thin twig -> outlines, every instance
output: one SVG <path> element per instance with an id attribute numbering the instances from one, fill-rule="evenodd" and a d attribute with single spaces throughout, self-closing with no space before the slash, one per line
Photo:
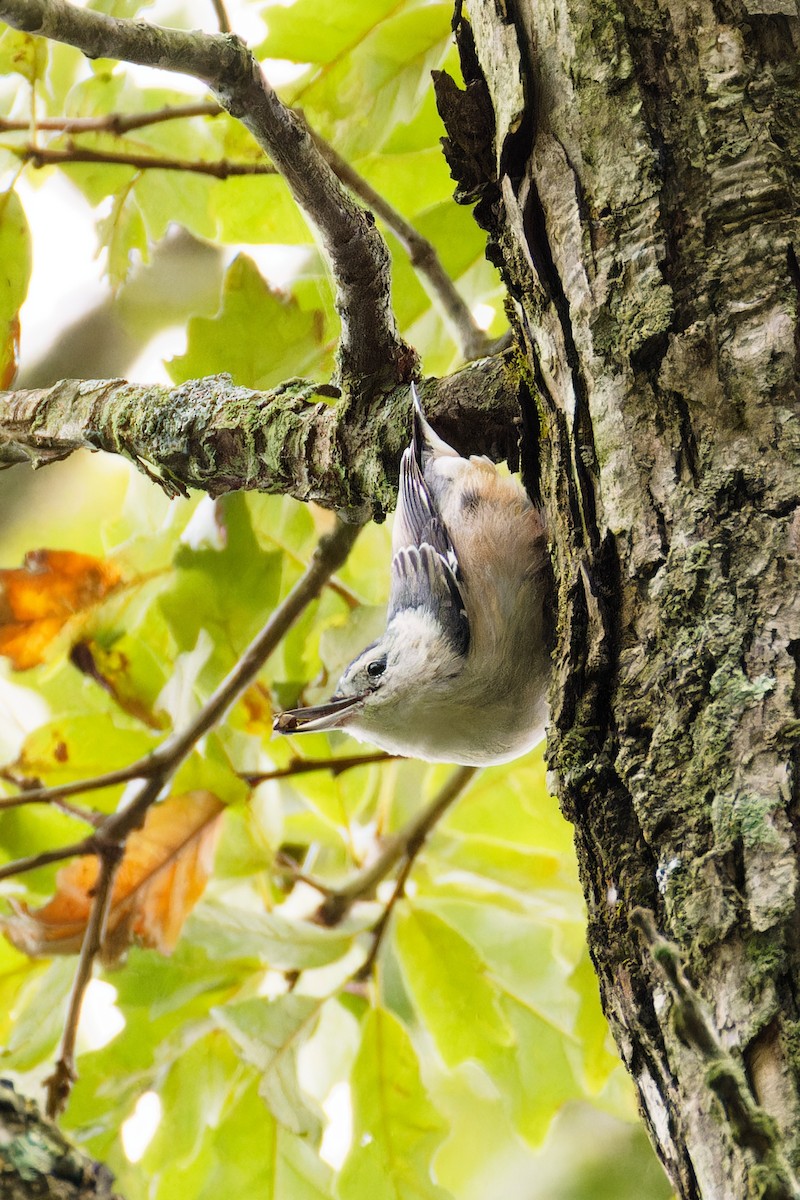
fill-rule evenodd
<path id="1" fill-rule="evenodd" d="M 106 815 L 68 804 L 63 800 L 64 796 L 85 793 L 155 775 L 161 771 L 161 758 L 151 755 L 129 766 L 105 774 L 50 787 L 31 788 L 23 791 L 20 795 L 0 798 L 0 811 L 36 804 L 55 804 L 70 815 L 96 826 Z M 370 754 L 313 760 L 294 759 L 285 767 L 262 772 L 244 774 L 239 777 L 253 788 L 264 782 L 325 770 L 335 776 L 358 766 L 394 761 L 395 756 L 380 752 Z M 7 781 L 20 787 L 19 780 L 5 774 Z"/>
<path id="2" fill-rule="evenodd" d="M 36 119 L 36 130 L 70 133 L 74 134 L 95 132 L 99 133 L 106 132 L 117 135 L 171 120 L 205 116 L 213 118 L 226 111 L 214 101 L 200 101 L 180 105 L 168 106 L 148 112 L 132 113 L 114 113 L 90 117 L 58 117 Z M 31 127 L 31 121 L 0 117 L 0 132 L 28 132 Z"/>
<path id="3" fill-rule="evenodd" d="M 311 135 L 320 152 L 339 178 L 353 193 L 361 198 L 395 235 L 409 256 L 412 266 L 427 280 L 433 296 L 440 306 L 466 361 L 476 359 L 492 353 L 495 343 L 478 325 L 469 308 L 442 264 L 435 247 L 379 193 L 320 135 L 310 129 Z"/>
<path id="4" fill-rule="evenodd" d="M 420 842 L 418 849 L 407 857 L 403 864 L 399 873 L 391 896 L 381 916 L 372 930 L 373 940 L 368 954 L 365 960 L 354 974 L 353 978 L 356 983 L 367 980 L 370 976 L 376 961 L 393 912 L 397 903 L 402 897 L 417 854 L 424 843 Z"/>
<path id="5" fill-rule="evenodd" d="M 295 758 L 285 767 L 262 772 L 249 773 L 241 777 L 251 787 L 270 781 L 313 772 L 328 771 L 335 777 L 347 771 L 365 765 L 395 761 L 396 756 L 381 752 L 348 757 L 304 760 Z"/>
<path id="6" fill-rule="evenodd" d="M 337 889 L 320 907 L 316 915 L 316 921 L 327 926 L 334 926 L 342 921 L 356 901 L 372 896 L 378 884 L 385 878 L 400 859 L 413 860 L 419 852 L 430 832 L 453 802 L 459 797 L 479 769 L 463 765 L 457 769 L 432 801 L 396 835 L 388 840 L 381 852 L 372 864 L 356 873 L 349 882 Z"/>
<path id="7" fill-rule="evenodd" d="M 43 787 L 26 789 L 21 795 L 0 799 L 0 811 L 30 804 L 56 803 L 71 795 L 81 794 L 129 782 L 134 779 L 150 777 L 160 770 L 160 762 L 154 755 L 150 755 L 128 766 L 111 771 L 104 774 L 49 787 Z M 16 779 L 5 776 L 10 782 L 19 784 Z M 81 810 L 75 809 L 75 815 L 82 815 Z"/>
<path id="8" fill-rule="evenodd" d="M 50 149 L 31 144 L 18 147 L 5 147 L 8 151 L 23 161 L 29 162 L 36 170 L 49 165 L 58 165 L 88 163 L 129 166 L 139 170 L 164 170 L 206 175 L 222 180 L 232 177 L 276 175 L 277 171 L 272 164 L 263 162 L 243 163 L 224 159 L 211 161 L 176 159 L 145 154 L 136 154 L 108 151 L 98 151 L 82 147 L 72 147 L 68 149 Z"/>
<path id="9" fill-rule="evenodd" d="M 339 521 L 332 532 L 321 539 L 305 572 L 271 616 L 239 660 L 186 729 L 170 736 L 156 752 L 159 759 L 166 763 L 180 762 L 201 738 L 220 721 L 228 709 L 256 676 L 288 630 L 323 587 L 329 575 L 344 563 L 360 531 L 360 526 L 346 524 Z M 115 814 L 106 825 L 113 825 L 122 814 Z"/>
<path id="10" fill-rule="evenodd" d="M 412 375 L 417 357 L 399 336 L 391 304 L 389 251 L 369 215 L 353 200 L 319 152 L 301 121 L 281 102 L 243 41 L 231 34 L 207 34 L 170 29 L 130 19 L 116 18 L 60 0 L 0 0 L 0 19 L 15 28 L 75 46 L 90 58 L 113 58 L 201 78 L 225 108 L 246 126 L 285 178 L 296 201 L 316 226 L 336 283 L 336 303 L 341 321 L 339 360 L 343 380 L 363 386 L 366 399 L 384 387 L 386 380 L 396 383 Z"/>
<path id="11" fill-rule="evenodd" d="M 14 796 L 0 799 L 0 812 L 6 810 L 25 806 L 29 804 L 52 804 L 66 814 L 95 826 L 104 818 L 104 814 L 100 814 L 95 810 L 84 809 L 58 797 L 50 795 L 50 789 L 37 788 Z M 16 778 L 0 771 L 0 777 L 16 786 L 20 786 L 20 782 Z"/>
<path id="12" fill-rule="evenodd" d="M 289 874 L 294 882 L 301 882 L 309 886 L 322 895 L 328 896 L 332 894 L 333 889 L 316 878 L 308 874 L 285 852 L 278 850 L 275 856 L 275 861 L 281 870 Z"/>
<path id="13" fill-rule="evenodd" d="M 324 139 L 309 126 L 303 114 L 298 112 L 323 157 L 339 179 L 352 193 L 362 199 L 396 237 L 408 255 L 411 263 L 428 282 L 432 297 L 442 310 L 466 361 L 493 353 L 498 344 L 481 329 L 442 264 L 435 247 Z M 175 160 L 91 151 L 76 147 L 68 151 L 45 150 L 36 145 L 11 150 L 37 166 L 74 161 L 119 163 L 146 169 L 185 170 L 225 179 L 230 176 L 275 173 L 272 165 L 231 163 L 226 160 L 190 164 Z M 152 124 L 184 116 L 217 115 L 223 111 L 218 105 L 207 102 L 157 110 L 150 114 L 109 114 L 103 117 L 42 119 L 36 129 L 69 133 L 109 132 L 117 135 Z M 0 131 L 27 131 L 31 123 L 0 118 Z"/>
<path id="14" fill-rule="evenodd" d="M 321 539 L 304 574 L 274 612 L 238 662 L 186 729 L 169 737 L 147 761 L 150 778 L 146 779 L 140 790 L 127 806 L 106 818 L 96 833 L 80 842 L 7 864 L 0 871 L 0 880 L 65 858 L 95 854 L 100 857 L 100 871 L 74 980 L 60 1058 L 48 1083 L 48 1112 L 52 1115 L 64 1108 L 76 1076 L 74 1050 L 81 1007 L 97 955 L 101 952 L 114 875 L 128 835 L 141 826 L 147 813 L 177 769 L 202 736 L 216 724 L 256 675 L 292 624 L 319 593 L 330 575 L 343 564 L 360 530 L 339 522 L 332 532 Z"/>
<path id="15" fill-rule="evenodd" d="M 69 858 L 91 855 L 97 853 L 97 845 L 94 834 L 86 838 L 61 848 L 42 852 L 38 854 L 15 860 L 0 867 L 0 881 L 37 869 L 55 862 L 63 861 Z"/>
<path id="16" fill-rule="evenodd" d="M 81 1010 L 86 989 L 92 977 L 94 961 L 102 948 L 111 901 L 114 879 L 123 854 L 123 845 L 106 843 L 100 856 L 100 869 L 94 889 L 92 905 L 86 931 L 83 940 L 70 996 L 69 1006 L 62 1037 L 61 1050 L 52 1075 L 45 1081 L 47 1092 L 46 1113 L 51 1118 L 55 1118 L 64 1108 L 77 1075 L 75 1061 L 75 1047 Z"/>
<path id="17" fill-rule="evenodd" d="M 211 0 L 212 6 L 216 15 L 220 33 L 230 33 L 232 28 L 224 5 L 223 0 Z"/>

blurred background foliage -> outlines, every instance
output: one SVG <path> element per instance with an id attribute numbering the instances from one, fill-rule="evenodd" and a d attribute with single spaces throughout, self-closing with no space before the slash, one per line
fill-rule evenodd
<path id="1" fill-rule="evenodd" d="M 273 709 L 326 695 L 342 666 L 381 623 L 388 581 L 389 531 L 366 528 L 342 571 L 307 610 L 223 725 L 202 741 L 173 782 L 176 796 L 201 788 L 223 804 L 214 867 L 171 952 L 136 943 L 90 987 L 80 1033 L 79 1079 L 64 1120 L 72 1135 L 111 1167 L 127 1200 L 262 1194 L 284 1198 L 512 1200 L 660 1200 L 671 1193 L 636 1121 L 632 1091 L 609 1040 L 584 942 L 584 913 L 568 827 L 546 793 L 542 753 L 478 774 L 429 837 L 392 914 L 371 981 L 356 980 L 394 885 L 386 880 L 332 931 L 312 922 L 323 890 L 349 879 L 442 788 L 452 770 L 404 760 L 345 765 L 364 749 L 342 736 L 271 739 Z M 279 177 L 268 174 L 228 178 L 103 161 L 103 156 L 156 156 L 176 162 L 264 163 L 246 130 L 222 113 L 147 124 L 126 132 L 49 130 L 35 123 L 65 116 L 98 119 L 208 100 L 197 84 L 82 56 L 0 27 L 0 329 L 8 372 L 33 253 L 31 301 L 63 272 L 57 228 L 68 218 L 93 221 L 105 286 L 87 305 L 75 280 L 37 345 L 23 346 L 17 386 L 43 386 L 59 377 L 126 375 L 137 362 L 144 378 L 181 380 L 218 371 L 257 389 L 294 375 L 329 378 L 338 332 L 331 292 L 314 236 Z M 196 712 L 300 573 L 331 516 L 283 498 L 244 495 L 171 501 L 127 464 L 83 454 L 35 476 L 19 468 L 0 476 L 0 555 L 6 611 L 24 554 L 42 548 L 77 551 L 104 564 L 114 585 L 69 609 L 25 671 L 0 658 L 0 796 L 17 794 L 19 782 L 51 784 L 92 776 L 136 760 Z M 479 322 L 494 335 L 505 330 L 502 289 L 469 211 L 453 204 L 429 71 L 459 72 L 450 32 L 452 4 L 410 0 L 344 0 L 335 6 L 241 0 L 228 9 L 288 101 L 432 242 Z M 36 1096 L 57 1051 L 75 959 L 38 948 L 32 957 L 0 939 L 0 1072 Z M 457 343 L 390 232 L 397 318 L 430 373 L 443 374 L 459 364 Z M 39 805 L 0 811 L 0 862 L 75 840 L 86 828 L 67 811 Z M 57 888 L 53 865 L 1 884 L 3 911 L 45 904 Z M 204 6 L 97 0 L 96 9 L 192 28 Z M 49 199 L 54 241 L 24 217 Z M 112 811 L 125 795 L 119 786 L 86 798 L 99 811 Z M 158 361 L 164 329 L 174 331 L 165 368 Z M 32 146 L 64 158 L 43 167 Z M 77 148 L 91 150 L 99 161 L 70 161 Z M 296 772 L 306 760 L 321 760 L 318 771 Z"/>

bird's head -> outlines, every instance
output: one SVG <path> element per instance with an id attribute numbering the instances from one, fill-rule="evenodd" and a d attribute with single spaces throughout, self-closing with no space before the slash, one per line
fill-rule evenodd
<path id="1" fill-rule="evenodd" d="M 276 717 L 274 729 L 285 734 L 341 729 L 375 736 L 394 729 L 414 720 L 416 715 L 436 693 L 444 693 L 463 668 L 464 656 L 458 653 L 434 617 L 420 608 L 400 611 L 391 619 L 383 636 L 360 653 L 344 671 L 330 700 L 319 705 L 286 711 Z"/>

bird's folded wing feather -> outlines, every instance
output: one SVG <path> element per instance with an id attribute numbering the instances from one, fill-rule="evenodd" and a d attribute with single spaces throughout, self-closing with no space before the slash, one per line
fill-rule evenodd
<path id="1" fill-rule="evenodd" d="M 393 535 L 394 553 L 391 571 L 391 584 L 388 620 L 404 608 L 426 608 L 435 616 L 456 651 L 465 654 L 469 644 L 469 623 L 460 580 L 460 571 L 456 553 L 445 526 L 437 514 L 435 504 L 413 451 L 410 447 L 402 457 L 398 504 Z"/>
<path id="2" fill-rule="evenodd" d="M 420 547 L 411 546 L 400 549 L 393 557 L 391 571 L 391 586 L 388 617 L 389 622 L 398 612 L 421 608 L 433 616 L 456 653 L 467 654 L 470 634 L 468 617 L 464 606 L 462 594 L 454 575 L 444 558 L 430 544 L 424 543 Z"/>

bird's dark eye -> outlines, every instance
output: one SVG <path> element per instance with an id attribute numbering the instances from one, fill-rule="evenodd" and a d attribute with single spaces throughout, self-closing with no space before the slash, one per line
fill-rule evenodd
<path id="1" fill-rule="evenodd" d="M 386 668 L 387 663 L 386 656 L 382 658 L 371 662 L 366 666 L 367 673 L 370 678 L 376 678 L 382 675 Z"/>

